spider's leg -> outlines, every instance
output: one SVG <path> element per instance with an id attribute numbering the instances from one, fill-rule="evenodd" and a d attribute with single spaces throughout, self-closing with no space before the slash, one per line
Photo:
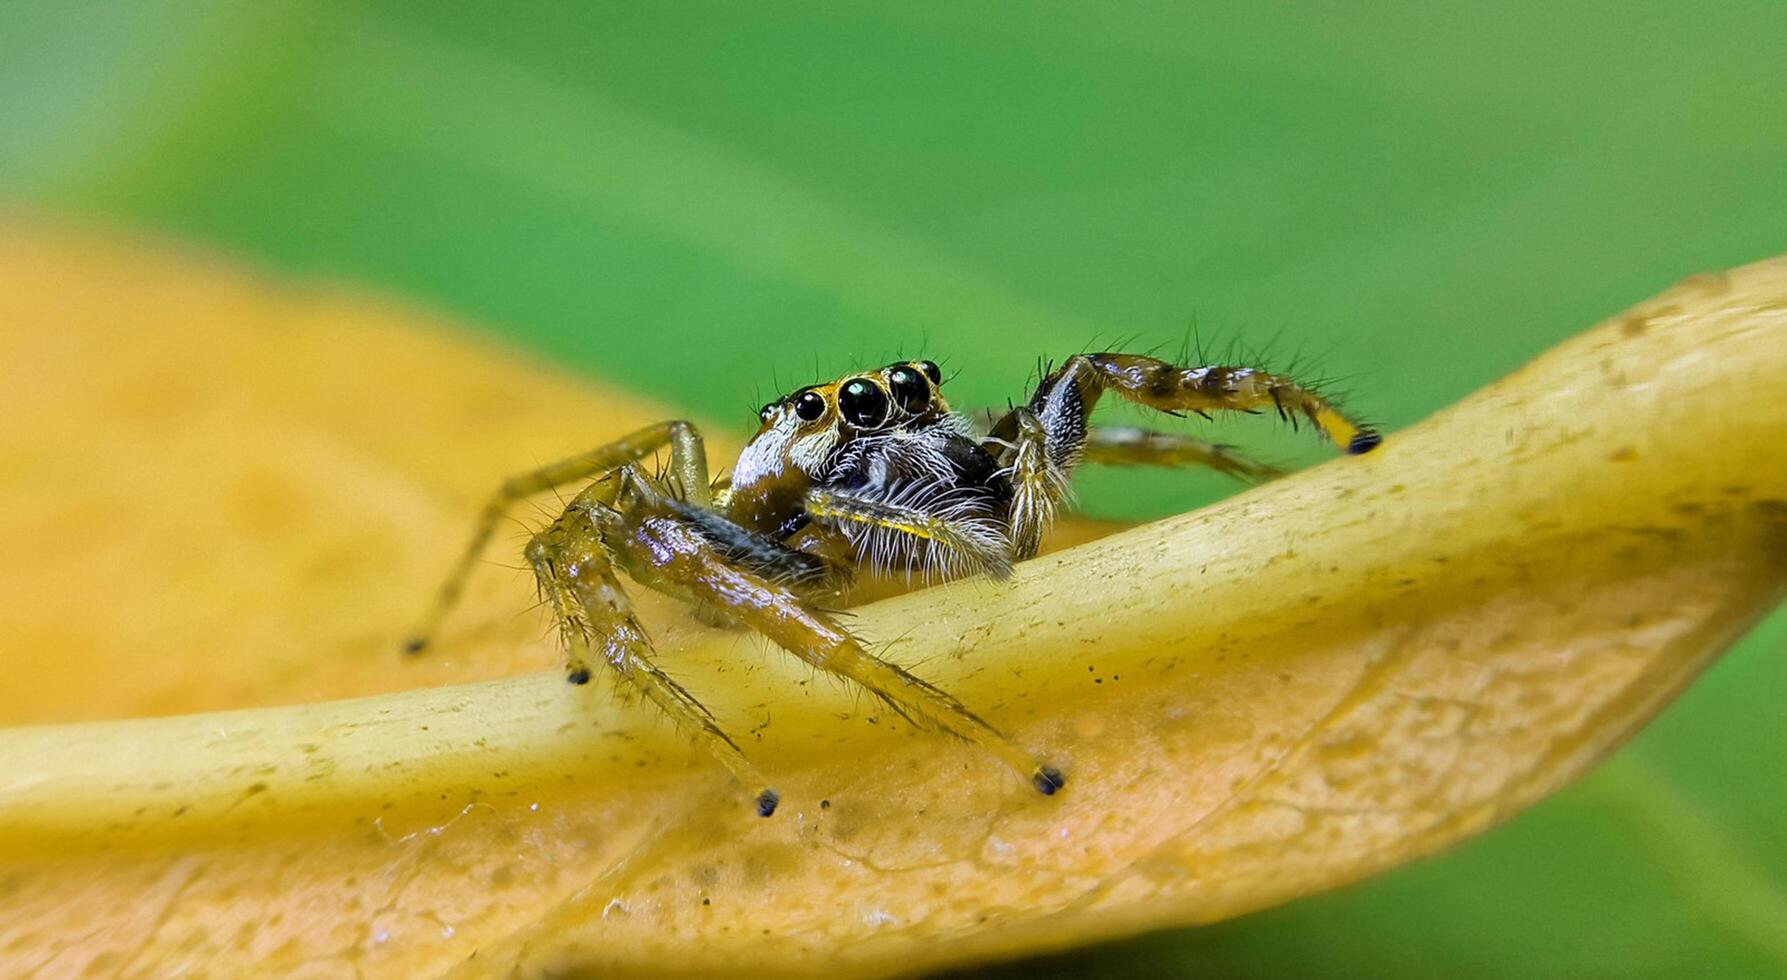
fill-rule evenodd
<path id="1" fill-rule="evenodd" d="M 406 653 L 419 653 L 425 648 L 456 603 L 479 558 L 509 508 L 521 500 L 554 487 L 608 473 L 620 467 L 640 461 L 668 445 L 670 449 L 670 471 L 688 500 L 705 507 L 711 499 L 704 446 L 699 432 L 687 421 L 669 421 L 645 428 L 599 448 L 506 480 L 481 512 L 473 534 L 458 562 L 439 588 L 433 604 L 405 644 Z"/>
<path id="2" fill-rule="evenodd" d="M 1284 475 L 1284 470 L 1248 457 L 1228 446 L 1184 435 L 1124 426 L 1120 427 L 1094 427 L 1090 429 L 1083 447 L 1082 462 L 1122 466 L 1205 467 L 1250 482 L 1264 482 Z"/>
<path id="3" fill-rule="evenodd" d="M 1129 426 L 1088 427 L 1081 462 L 1123 466 L 1204 467 L 1250 482 L 1265 482 L 1285 475 L 1286 470 L 1248 457 L 1229 446 L 1184 435 Z M 966 417 L 982 433 L 991 432 L 1004 421 L 1008 436 L 1011 423 L 1006 410 L 982 410 L 966 413 Z M 1003 446 L 993 446 L 996 457 Z"/>
<path id="4" fill-rule="evenodd" d="M 1330 441 L 1352 454 L 1366 453 L 1381 443 L 1382 437 L 1372 428 L 1347 416 L 1326 398 L 1290 378 L 1247 367 L 1227 366 L 1180 366 L 1148 356 L 1116 353 L 1098 353 L 1073 356 L 1043 379 L 1027 405 L 1050 429 L 1050 453 L 1060 461 L 1077 452 L 1077 443 L 1084 442 L 1087 419 L 1100 394 L 1108 390 L 1129 401 L 1170 414 L 1272 410 L 1290 422 L 1304 416 Z"/>
<path id="5" fill-rule="evenodd" d="M 1374 429 L 1345 415 L 1330 401 L 1290 378 L 1244 367 L 1211 366 L 1183 367 L 1142 355 L 1101 353 L 1070 356 L 1060 367 L 1046 374 L 1027 404 L 1013 409 L 994 423 L 984 443 L 1011 472 L 1013 485 L 1012 534 L 1020 559 L 1033 555 L 1056 509 L 1067 495 L 1069 473 L 1092 453 L 1112 454 L 1119 451 L 1109 444 L 1093 446 L 1089 418 L 1100 396 L 1108 390 L 1131 402 L 1171 414 L 1271 409 L 1291 422 L 1307 417 L 1326 438 L 1354 454 L 1370 451 L 1383 441 Z"/>
<path id="6" fill-rule="evenodd" d="M 594 664 L 603 663 L 652 703 L 666 712 L 679 727 L 691 733 L 753 794 L 760 816 L 772 815 L 779 797 L 699 702 L 653 663 L 650 640 L 634 615 L 629 598 L 617 579 L 588 510 L 574 504 L 557 521 L 533 537 L 525 551 L 543 594 L 557 619 L 567 656 L 567 679 L 575 685 L 589 682 Z"/>
<path id="7" fill-rule="evenodd" d="M 860 562 L 883 572 L 898 571 L 901 564 L 920 566 L 921 572 L 938 572 L 946 579 L 980 572 L 999 579 L 1011 575 L 1013 560 L 1003 524 L 982 509 L 971 506 L 973 498 L 962 501 L 946 495 L 918 504 L 872 498 L 858 493 L 825 490 L 809 493 L 804 506 L 807 515 L 823 526 L 836 529 L 848 539 Z"/>
<path id="8" fill-rule="evenodd" d="M 993 429 L 994 438 L 1002 439 L 1005 447 L 999 455 L 1008 467 L 1012 489 L 1012 499 L 1008 513 L 1009 532 L 1016 558 L 1021 560 L 1035 556 L 1056 511 L 1071 494 L 1070 471 L 1079 461 L 1085 440 L 1084 423 L 1069 453 L 1059 463 L 1052 452 L 1055 437 L 1031 408 L 1020 406 L 1011 410 Z"/>
<path id="9" fill-rule="evenodd" d="M 602 528 L 602 539 L 615 561 L 640 583 L 686 601 L 714 606 L 815 668 L 856 683 L 907 718 L 954 735 L 992 752 L 1044 794 L 1054 794 L 1065 782 L 1059 770 L 1038 761 L 946 693 L 901 668 L 876 657 L 830 615 L 788 586 L 747 568 L 744 563 L 721 552 L 707 530 L 690 520 L 685 510 L 655 493 L 644 481 L 623 476 L 622 498 L 617 510 L 592 509 L 591 513 Z"/>

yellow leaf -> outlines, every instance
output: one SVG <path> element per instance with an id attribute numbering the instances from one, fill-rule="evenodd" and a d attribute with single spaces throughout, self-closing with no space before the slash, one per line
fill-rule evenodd
<path id="1" fill-rule="evenodd" d="M 1040 798 L 985 755 L 906 726 L 750 637 L 701 628 L 668 602 L 642 601 L 669 670 L 707 702 L 784 792 L 776 818 L 757 820 L 737 786 L 647 709 L 564 684 L 526 576 L 500 564 L 485 569 L 433 658 L 403 661 L 397 643 L 498 478 L 662 417 L 666 410 L 570 379 L 374 298 L 258 280 L 205 261 L 71 235 L 0 233 L 0 542 L 1 719 L 34 726 L 0 730 L 0 955 L 10 972 L 377 974 L 720 971 L 901 973 L 1234 915 L 1353 881 L 1476 834 L 1574 778 L 1630 735 L 1781 597 L 1787 570 L 1787 259 L 1697 279 L 1600 326 L 1363 457 L 1337 460 L 1219 504 L 1023 564 L 1011 583 L 968 581 L 860 607 L 855 628 L 1068 771 L 1066 792 Z"/>

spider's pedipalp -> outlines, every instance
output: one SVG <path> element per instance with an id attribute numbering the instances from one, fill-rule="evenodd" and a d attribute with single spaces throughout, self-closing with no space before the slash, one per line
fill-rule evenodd
<path id="1" fill-rule="evenodd" d="M 850 542 L 858 562 L 882 572 L 903 571 L 910 577 L 915 571 L 923 580 L 956 578 L 979 572 L 1001 579 L 1011 575 L 1013 558 L 1004 526 L 976 496 L 958 493 L 896 494 L 890 500 L 844 491 L 817 491 L 807 496 L 806 511 L 817 521 L 839 530 Z"/>

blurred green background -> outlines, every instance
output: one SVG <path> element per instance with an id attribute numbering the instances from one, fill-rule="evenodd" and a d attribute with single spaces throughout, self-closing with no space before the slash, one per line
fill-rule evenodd
<path id="1" fill-rule="evenodd" d="M 439 306 L 559 361 L 744 431 L 771 392 L 898 353 L 927 352 L 950 368 L 959 404 L 1019 397 L 1037 359 L 1094 346 L 1237 348 L 1279 364 L 1298 355 L 1349 393 L 1350 406 L 1393 427 L 1414 422 L 1574 332 L 1690 274 L 1787 251 L 1787 6 L 1779 2 L 1682 3 L 1024 4 L 639 3 L 626 4 L 232 3 L 7 4 L 0 14 L 0 201 L 25 213 L 101 221 L 188 239 L 286 274 L 356 281 Z M 1458 851 L 1349 890 L 1207 929 L 1179 931 L 999 969 L 1010 976 L 1163 973 L 1197 976 L 1787 976 L 1787 617 L 1776 615 L 1615 759 L 1575 788 Z M 1081 481 L 1088 510 L 1137 519 L 1182 509 L 1234 490 L 1212 475 L 1104 472 Z M 1324 449 L 1263 419 L 1218 422 L 1216 434 L 1286 462 L 1322 458 Z"/>

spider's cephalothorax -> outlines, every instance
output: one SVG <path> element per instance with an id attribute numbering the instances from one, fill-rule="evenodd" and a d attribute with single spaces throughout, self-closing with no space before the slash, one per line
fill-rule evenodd
<path id="1" fill-rule="evenodd" d="M 897 364 L 798 391 L 761 409 L 761 427 L 740 455 L 729 486 L 716 497 L 716 506 L 741 527 L 785 541 L 798 538 L 827 546 L 855 566 L 949 578 L 981 569 L 1006 574 L 1011 566 L 1006 517 L 1012 497 L 1010 477 L 964 417 L 952 413 L 940 390 L 941 373 L 933 362 Z"/>
<path id="2" fill-rule="evenodd" d="M 819 603 L 840 593 L 857 567 L 931 579 L 981 573 L 1004 578 L 1015 562 L 1032 556 L 1068 491 L 1071 471 L 1082 462 L 1209 466 L 1250 480 L 1269 478 L 1275 471 L 1203 440 L 1130 428 L 1093 428 L 1088 420 L 1104 392 L 1169 414 L 1272 410 L 1293 421 L 1305 417 L 1329 440 L 1355 454 L 1375 449 L 1382 438 L 1294 380 L 1248 368 L 1177 366 L 1145 355 L 1078 354 L 1045 375 L 1027 403 L 990 418 L 986 431 L 952 410 L 941 393 L 942 373 L 932 361 L 902 362 L 801 389 L 761 408 L 759 428 L 741 453 L 728 481 L 710 482 L 701 438 L 687 421 L 664 422 L 589 453 L 507 481 L 486 509 L 471 543 L 409 650 L 419 652 L 446 613 L 498 522 L 514 501 L 568 482 L 597 478 L 527 544 L 526 555 L 564 636 L 570 681 L 585 684 L 600 661 L 700 738 L 755 795 L 759 814 L 772 814 L 778 798 L 695 698 L 655 666 L 648 636 L 635 618 L 617 574 L 696 604 L 721 619 L 751 628 L 815 667 L 856 682 L 909 720 L 951 733 L 992 751 L 1048 795 L 1065 784 L 1061 772 L 1033 758 L 949 695 L 872 654 Z M 669 470 L 649 475 L 639 464 L 668 446 Z"/>

